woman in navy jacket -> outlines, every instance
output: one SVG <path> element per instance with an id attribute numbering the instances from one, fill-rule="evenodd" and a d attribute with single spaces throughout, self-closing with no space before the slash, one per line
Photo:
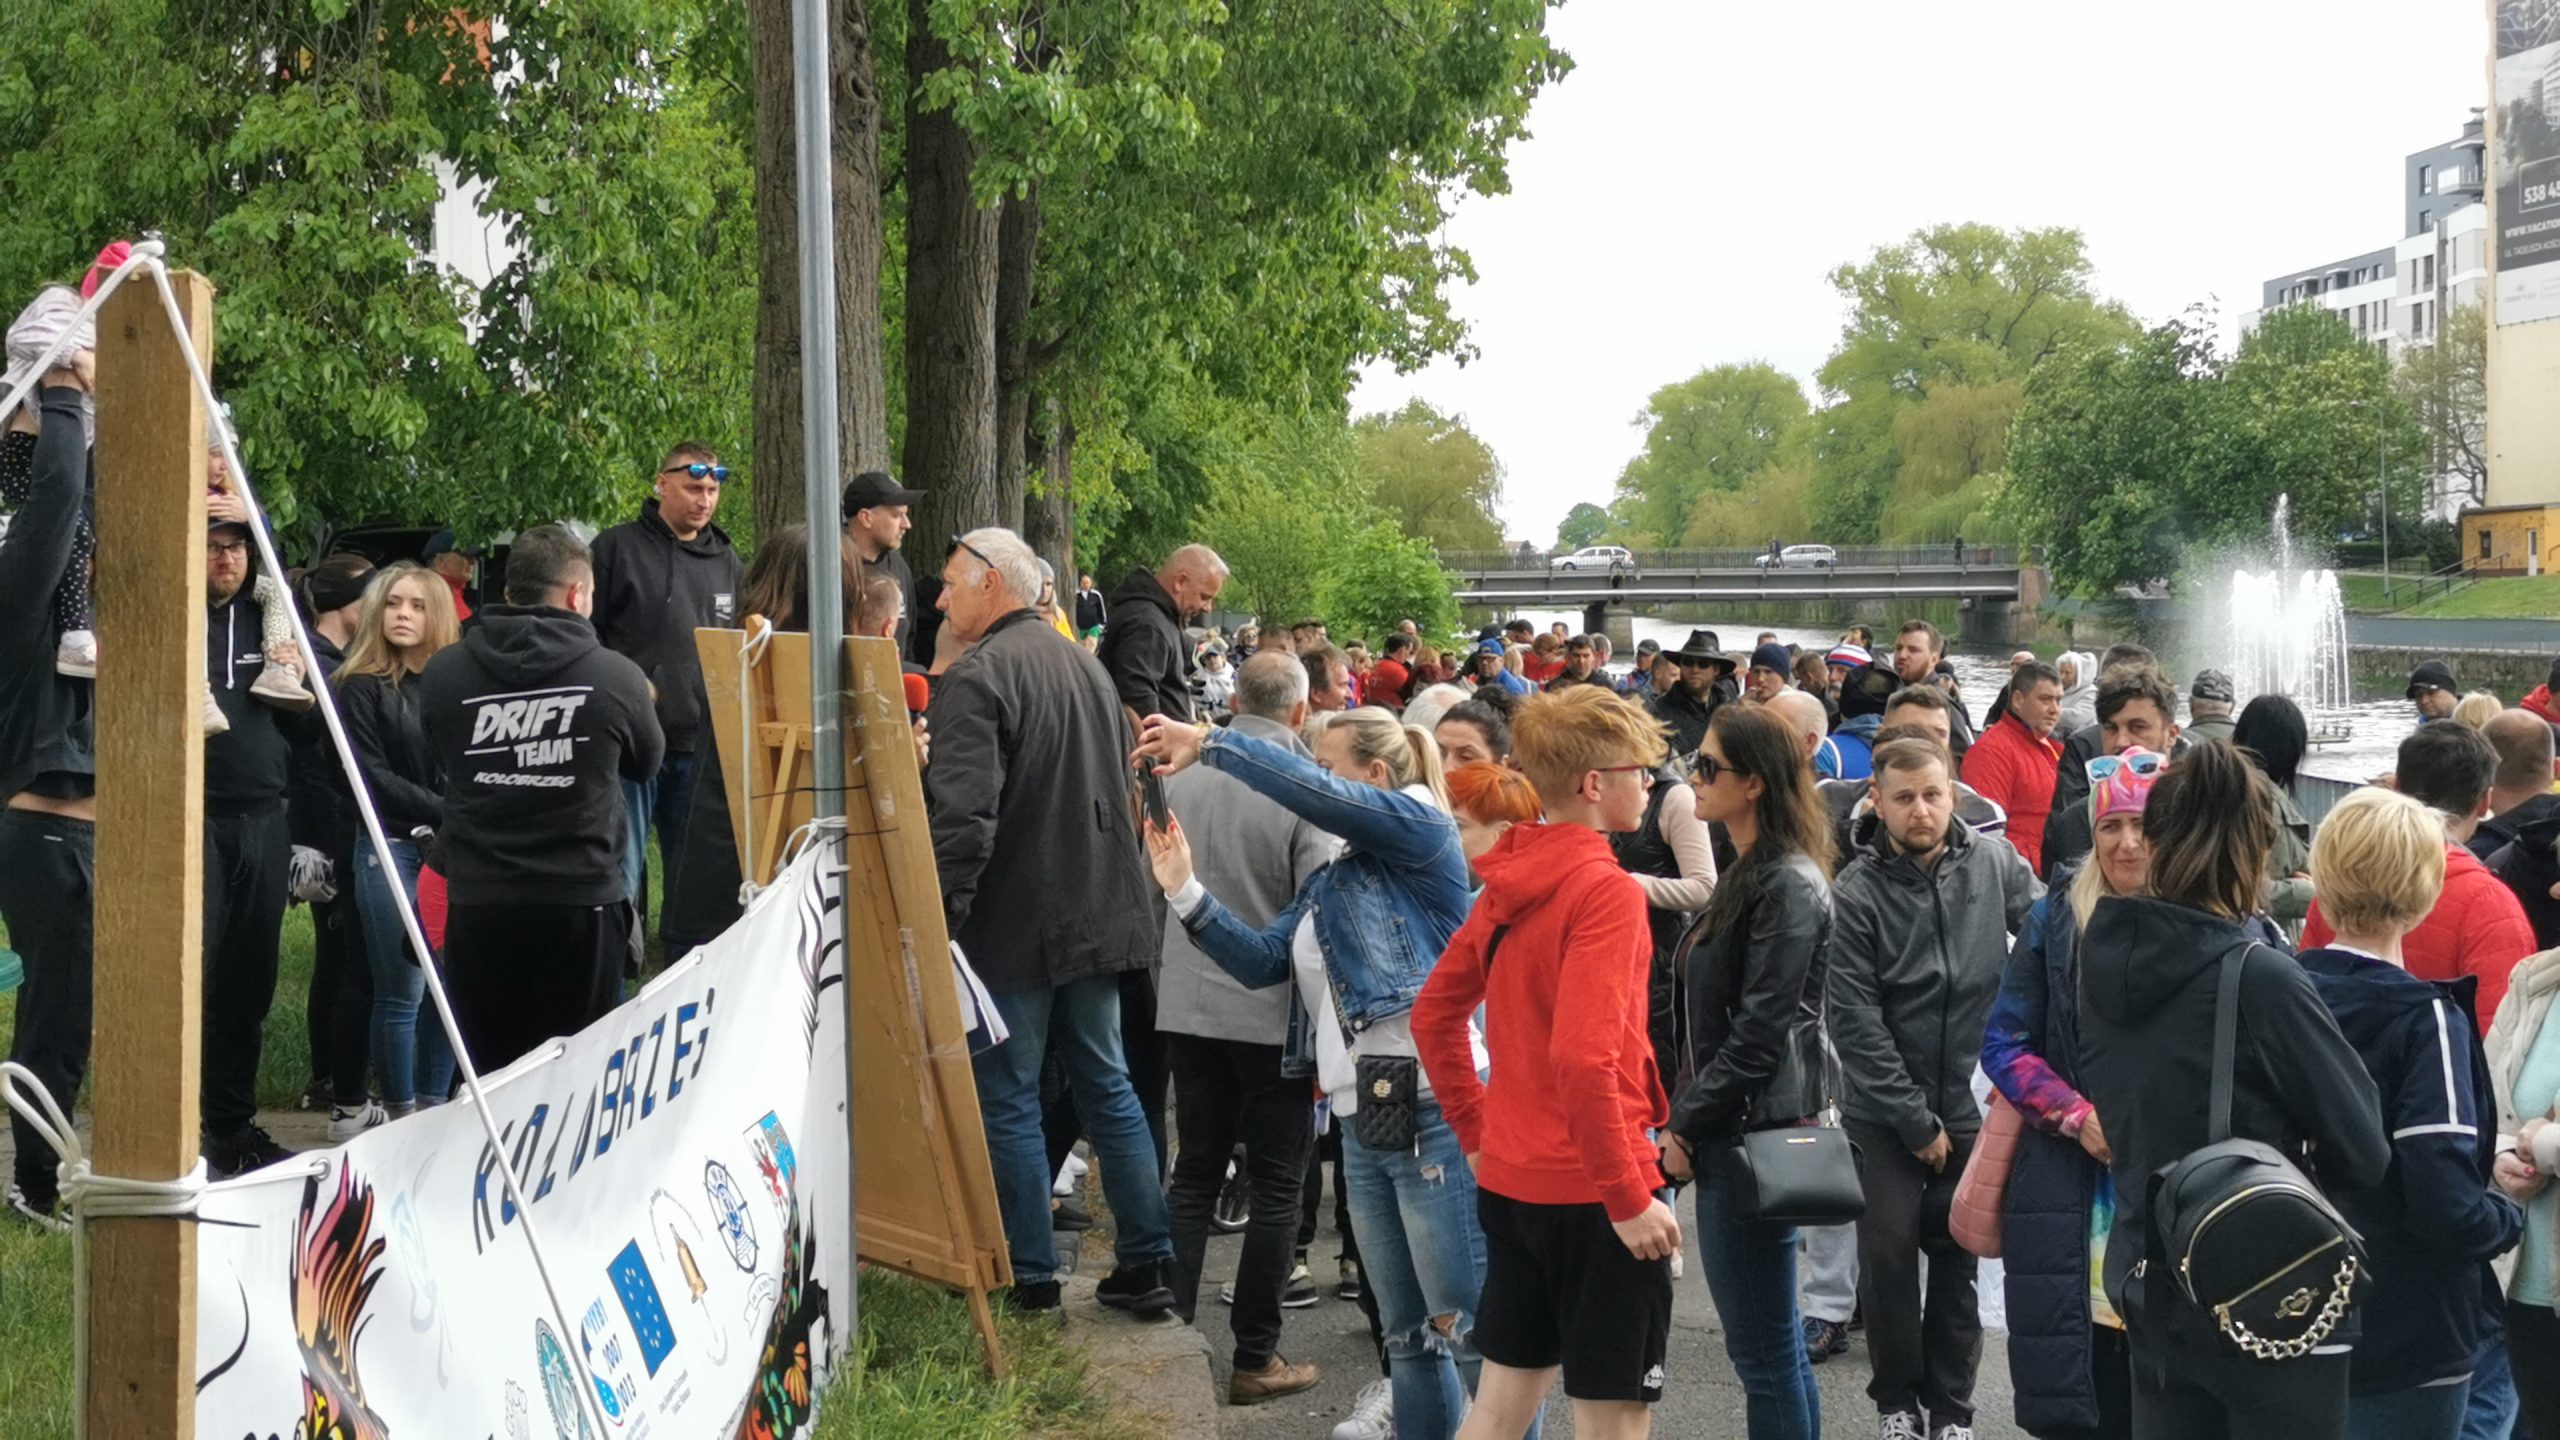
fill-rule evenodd
<path id="1" fill-rule="evenodd" d="M 2495 1129 L 2492 1084 L 2472 1009 L 2472 976 L 2447 984 L 2418 979 L 2401 967 L 2400 941 L 2435 906 L 2444 880 L 2442 829 L 2437 814 L 2408 796 L 2367 788 L 2343 800 L 2326 818 L 2311 849 L 2311 871 L 2322 908 L 2339 932 L 2330 945 L 2304 952 L 2299 961 L 2376 1083 L 2390 1140 L 2390 1166 L 2380 1186 L 2339 1190 L 2335 1201 L 2368 1245 L 2373 1283 L 2349 1376 L 2348 1440 L 2455 1440 L 2462 1428 L 2472 1371 L 2497 1288 L 2487 1262 L 2514 1245 L 2523 1228 L 2521 1211 L 2490 1184 Z"/>

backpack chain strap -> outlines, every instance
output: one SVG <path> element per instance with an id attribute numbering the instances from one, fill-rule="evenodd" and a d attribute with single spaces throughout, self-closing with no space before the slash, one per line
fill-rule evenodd
<path id="1" fill-rule="evenodd" d="M 2284 1341 L 2269 1340 L 2252 1333 L 2244 1323 L 2233 1319 L 2229 1303 L 2215 1305 L 2214 1312 L 2219 1328 L 2234 1343 L 2253 1358 L 2264 1361 L 2290 1360 L 2306 1355 L 2328 1337 L 2342 1319 L 2352 1301 L 2353 1285 L 2359 1263 L 2351 1253 L 2340 1265 L 2334 1277 L 2332 1288 L 2316 1319 L 2299 1337 Z"/>

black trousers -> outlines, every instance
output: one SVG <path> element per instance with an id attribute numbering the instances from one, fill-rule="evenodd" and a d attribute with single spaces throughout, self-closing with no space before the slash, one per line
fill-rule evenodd
<path id="1" fill-rule="evenodd" d="M 308 1034 L 314 1083 L 340 1108 L 358 1108 L 367 1100 L 373 987 L 371 969 L 352 893 L 352 869 L 342 863 L 337 870 L 342 888 L 337 898 L 311 906 L 315 960 L 308 993 Z"/>
<path id="2" fill-rule="evenodd" d="M 620 1004 L 624 963 L 629 951 L 634 912 L 628 900 L 592 905 L 469 903 L 449 901 L 442 975 L 472 1062 L 485 1075 L 557 1038 L 582 1030 Z"/>
<path id="3" fill-rule="evenodd" d="M 285 805 L 281 800 L 247 812 L 209 817 L 206 841 L 203 909 L 202 1118 L 207 1135 L 224 1136 L 252 1123 L 258 1110 L 256 1088 L 266 1020 L 275 995 L 281 926 L 287 900 L 290 842 Z"/>
<path id="4" fill-rule="evenodd" d="M 2560 1437 L 2560 1359 L 2560 1312 L 2549 1306 L 2523 1304 L 2510 1299 L 2505 1306 L 2509 1335 L 2508 1354 L 2519 1401 L 2519 1435 L 2529 1434 L 2539 1440 Z"/>
<path id="5" fill-rule="evenodd" d="M 23 964 L 9 1059 L 31 1071 L 67 1115 L 72 1115 L 91 1050 L 93 1013 L 94 823 L 23 810 L 0 810 L 0 917 Z M 12 1111 L 15 1182 L 34 1205 L 49 1209 L 57 1197 L 56 1156 L 43 1139 Z"/>
<path id="6" fill-rule="evenodd" d="M 1292 1262 L 1304 1158 L 1311 1140 L 1312 1101 L 1307 1079 L 1282 1075 L 1283 1047 L 1168 1033 L 1163 1038 L 1177 1099 L 1174 1115 L 1179 1140 L 1167 1202 L 1174 1249 L 1176 1314 L 1193 1323 L 1211 1217 L 1232 1151 L 1242 1144 L 1250 1213 L 1238 1265 L 1230 1324 L 1235 1342 L 1233 1360 L 1238 1371 L 1262 1368 L 1276 1351 L 1282 1327 L 1281 1300 Z"/>
<path id="7" fill-rule="evenodd" d="M 1860 1281 L 1872 1370 L 1868 1393 L 1881 1414 L 1925 1410 L 1930 1428 L 1973 1423 L 1973 1386 L 1982 1348 L 1974 1257 L 1954 1242 L 1948 1227 L 1952 1198 L 1975 1137 L 1953 1135 L 1953 1151 L 1942 1170 L 1933 1171 L 1913 1156 L 1892 1131 L 1851 1121 L 1845 1127 L 1857 1148 L 1867 1211 L 1857 1223 Z M 1928 1258 L 1925 1301 L 1921 1285 L 1921 1256 Z"/>
<path id="8" fill-rule="evenodd" d="M 2256 1362 L 2215 1339 L 2160 1348 L 2138 1340 L 2133 1385 L 2133 1436 L 2141 1440 L 2339 1440 L 2347 1423 L 2349 1354 L 2308 1355 L 2281 1362 Z"/>

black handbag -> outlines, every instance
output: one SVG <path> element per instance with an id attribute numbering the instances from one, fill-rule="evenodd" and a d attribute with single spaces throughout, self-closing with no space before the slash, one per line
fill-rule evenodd
<path id="1" fill-rule="evenodd" d="M 2170 1272 L 2185 1300 L 2212 1319 L 2215 1330 L 2240 1352 L 2264 1362 L 2299 1358 L 2324 1343 L 2354 1306 L 2366 1262 L 2361 1238 L 2300 1169 L 2276 1148 L 2254 1140 L 2230 1138 L 2240 983 L 2253 942 L 2244 942 L 2222 958 L 2217 1002 L 2207 1144 L 2156 1170 L 2149 1183 L 2150 1250 L 2134 1274 L 2145 1286 L 2154 1259 Z"/>
<path id="2" fill-rule="evenodd" d="M 1351 1118 L 1361 1146 L 1374 1152 L 1406 1151 L 1417 1145 L 1420 1062 L 1412 1056 L 1363 1056 L 1355 1058 L 1355 1090 L 1358 1105 Z"/>
<path id="3" fill-rule="evenodd" d="M 1865 1201 L 1854 1148 L 1843 1130 L 1818 1126 L 1792 1126 L 1746 1132 L 1732 1150 L 1736 1212 L 1743 1220 L 1774 1225 L 1829 1225 L 1853 1222 L 1864 1214 Z"/>

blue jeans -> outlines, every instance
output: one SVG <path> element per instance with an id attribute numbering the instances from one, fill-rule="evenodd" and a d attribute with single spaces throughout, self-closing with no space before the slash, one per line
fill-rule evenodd
<path id="1" fill-rule="evenodd" d="M 1803 1343 L 1797 1306 L 1797 1230 L 1742 1221 L 1735 1212 L 1733 1161 L 1712 1148 L 1701 1157 L 1696 1194 L 1697 1228 L 1695 1248 L 1723 1329 L 1728 1357 L 1746 1393 L 1746 1433 L 1750 1440 L 1819 1440 L 1822 1430 L 1818 1392 Z"/>
<path id="2" fill-rule="evenodd" d="M 1424 1100 L 1417 1109 L 1417 1145 L 1411 1150 L 1377 1151 L 1361 1145 L 1352 1119 L 1342 1119 L 1342 1170 L 1365 1281 L 1375 1297 L 1389 1365 L 1397 1433 L 1404 1440 L 1445 1440 L 1455 1434 L 1482 1363 L 1471 1342 L 1486 1260 L 1472 1170 L 1437 1104 Z M 1445 1336 L 1430 1321 L 1443 1314 L 1456 1318 Z"/>
<path id="3" fill-rule="evenodd" d="M 623 859 L 623 877 L 634 902 L 646 902 L 642 889 L 649 831 L 654 823 L 659 837 L 664 878 L 672 881 L 680 861 L 691 809 L 696 759 L 695 753 L 670 751 L 665 754 L 658 774 L 645 782 L 621 780 L 626 813 L 626 847 Z"/>
<path id="4" fill-rule="evenodd" d="M 421 1022 L 425 977 L 415 960 L 388 877 L 369 841 L 357 844 L 355 899 L 374 985 L 370 1050 L 386 1103 L 404 1106 L 423 1096 L 433 1103 L 449 1097 L 455 1068 L 450 1042 L 430 1003 Z M 395 839 L 389 842 L 401 891 L 415 909 L 420 857 L 413 842 Z"/>
<path id="5" fill-rule="evenodd" d="M 1054 1280 L 1058 1270 L 1050 1208 L 1052 1180 L 1041 1121 L 1040 1076 L 1048 1045 L 1057 1044 L 1085 1133 L 1093 1148 L 1115 1227 L 1115 1258 L 1123 1267 L 1171 1260 L 1173 1251 L 1156 1150 L 1131 1084 L 1120 1036 L 1120 993 L 1116 976 L 1103 974 L 1049 989 L 995 994 L 992 999 L 1009 1032 L 1008 1041 L 971 1057 L 1016 1286 Z"/>
<path id="6" fill-rule="evenodd" d="M 2463 1427 L 2469 1384 L 2464 1383 L 2368 1395 L 2349 1396 L 2344 1440 L 2457 1440 Z"/>
<path id="7" fill-rule="evenodd" d="M 2520 1414 L 2503 1312 L 2495 1305 L 2488 1307 L 2484 1319 L 2482 1345 L 2467 1392 L 2460 1440 L 2526 1440 L 2516 1433 Z"/>

